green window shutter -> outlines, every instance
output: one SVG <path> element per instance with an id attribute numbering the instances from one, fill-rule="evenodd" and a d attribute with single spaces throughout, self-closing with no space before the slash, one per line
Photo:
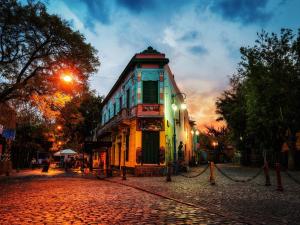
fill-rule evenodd
<path id="1" fill-rule="evenodd" d="M 156 81 L 143 81 L 143 103 L 157 104 L 158 102 L 158 82 Z"/>

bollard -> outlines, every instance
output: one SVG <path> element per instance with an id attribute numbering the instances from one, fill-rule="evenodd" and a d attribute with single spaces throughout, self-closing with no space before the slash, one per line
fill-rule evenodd
<path id="1" fill-rule="evenodd" d="M 271 185 L 270 180 L 269 170 L 268 163 L 269 162 L 265 161 L 264 166 L 264 171 L 266 179 L 265 187 L 266 186 L 270 186 Z"/>
<path id="2" fill-rule="evenodd" d="M 280 169 L 280 165 L 281 164 L 277 163 L 275 165 L 276 170 L 277 182 L 277 190 L 279 191 L 283 191 L 283 189 L 281 179 Z"/>
<path id="3" fill-rule="evenodd" d="M 210 162 L 210 183 L 211 185 L 215 185 L 214 169 L 214 162 Z"/>
<path id="4" fill-rule="evenodd" d="M 123 166 L 122 176 L 122 180 L 126 180 L 126 168 L 127 167 Z"/>
<path id="5" fill-rule="evenodd" d="M 106 171 L 106 177 L 112 177 L 112 170 L 110 166 L 109 166 Z"/>
<path id="6" fill-rule="evenodd" d="M 166 180 L 167 182 L 171 182 L 171 178 L 172 164 L 169 162 L 167 165 L 167 175 Z"/>

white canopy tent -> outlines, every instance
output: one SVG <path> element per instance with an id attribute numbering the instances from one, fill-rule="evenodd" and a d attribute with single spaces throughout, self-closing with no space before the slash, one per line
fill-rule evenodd
<path id="1" fill-rule="evenodd" d="M 54 152 L 54 156 L 63 156 L 67 157 L 69 156 L 73 156 L 77 154 L 78 154 L 78 153 L 71 149 L 63 149 L 65 150 L 61 150 L 55 153 Z"/>

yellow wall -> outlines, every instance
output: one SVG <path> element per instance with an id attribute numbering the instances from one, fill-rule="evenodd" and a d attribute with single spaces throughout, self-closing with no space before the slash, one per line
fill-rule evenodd
<path id="1" fill-rule="evenodd" d="M 129 156 L 128 161 L 125 161 L 125 164 L 128 167 L 134 167 L 139 164 L 136 163 L 136 152 L 137 148 L 142 148 L 142 131 L 137 131 L 136 128 L 136 120 L 132 120 L 131 122 L 130 120 L 130 124 L 129 151 Z M 111 146 L 110 152 L 110 156 L 111 160 L 110 162 L 112 166 L 119 166 L 119 145 L 118 145 L 120 138 L 114 138 L 112 148 Z M 123 166 L 124 164 L 124 159 L 126 147 L 126 133 L 120 130 L 118 134 L 114 137 L 117 137 L 121 135 L 121 166 Z M 161 131 L 160 134 L 160 147 L 164 147 L 166 152 L 166 148 L 165 131 Z"/>

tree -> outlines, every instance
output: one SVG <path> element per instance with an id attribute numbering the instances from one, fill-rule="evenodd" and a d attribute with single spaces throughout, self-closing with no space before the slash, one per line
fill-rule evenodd
<path id="1" fill-rule="evenodd" d="M 246 125 L 247 119 L 246 108 L 245 89 L 240 79 L 235 74 L 230 80 L 231 89 L 224 91 L 221 96 L 217 99 L 216 104 L 217 109 L 216 111 L 219 115 L 218 121 L 225 120 L 227 124 L 229 134 L 228 135 L 228 139 L 235 144 L 236 148 L 240 150 L 242 158 L 241 159 L 242 164 L 246 165 L 250 163 L 250 155 L 251 151 L 245 143 L 250 143 L 250 136 L 246 135 Z"/>
<path id="2" fill-rule="evenodd" d="M 230 94 L 229 96 L 226 91 L 217 101 L 217 111 L 228 124 L 236 138 L 238 133 L 242 134 L 240 139 L 252 149 L 256 149 L 258 153 L 268 152 L 278 160 L 280 154 L 282 143 L 287 142 L 290 148 L 290 153 L 294 154 L 295 150 L 296 134 L 300 129 L 300 92 L 300 29 L 296 38 L 291 29 L 282 29 L 280 36 L 274 33 L 270 34 L 264 31 L 259 34 L 255 47 L 241 47 L 242 60 L 239 65 L 238 73 L 233 78 L 237 80 L 236 85 L 231 85 Z"/>
<path id="3" fill-rule="evenodd" d="M 221 155 L 225 157 L 226 157 L 227 160 L 230 160 L 226 153 L 226 151 L 228 148 L 229 143 L 228 140 L 228 128 L 224 127 L 217 128 L 213 126 L 205 126 L 206 130 L 206 132 L 201 132 L 199 136 L 199 141 L 201 149 L 209 152 L 213 151 L 215 156 L 215 160 L 218 162 L 222 159 L 220 159 Z"/>
<path id="4" fill-rule="evenodd" d="M 17 0 L 1 0 L 0 11 L 0 102 L 4 102 L 14 99 L 22 99 L 27 100 L 34 93 L 40 95 L 48 94 L 50 95 L 59 89 L 69 93 L 71 92 L 76 93 L 81 86 L 86 86 L 87 80 L 91 73 L 95 72 L 99 62 L 94 48 L 85 42 L 85 38 L 78 31 L 74 32 L 68 23 L 55 15 L 48 15 L 45 5 L 39 2 L 35 3 L 31 1 L 26 5 L 21 5 Z M 71 73 L 76 77 L 71 88 L 60 83 L 60 77 L 62 73 Z"/>
<path id="5" fill-rule="evenodd" d="M 35 109 L 34 109 L 29 105 L 24 103 L 23 105 L 18 105 L 17 115 L 17 119 L 16 138 L 12 145 L 11 152 L 11 157 L 13 164 L 15 168 L 20 168 L 29 167 L 32 158 L 37 158 L 37 152 L 47 152 L 51 147 L 51 143 L 49 139 L 48 140 L 48 135 L 51 131 L 51 126 L 37 114 Z"/>
<path id="6" fill-rule="evenodd" d="M 101 105 L 103 98 L 96 95 L 94 91 L 86 91 L 80 95 L 75 97 L 63 107 L 57 120 L 57 124 L 61 125 L 63 128 L 63 138 L 65 141 L 65 147 L 71 147 L 77 150 L 79 150 L 82 143 L 84 143 L 85 139 L 93 135 L 92 131 L 94 130 L 99 123 L 101 116 Z"/>

